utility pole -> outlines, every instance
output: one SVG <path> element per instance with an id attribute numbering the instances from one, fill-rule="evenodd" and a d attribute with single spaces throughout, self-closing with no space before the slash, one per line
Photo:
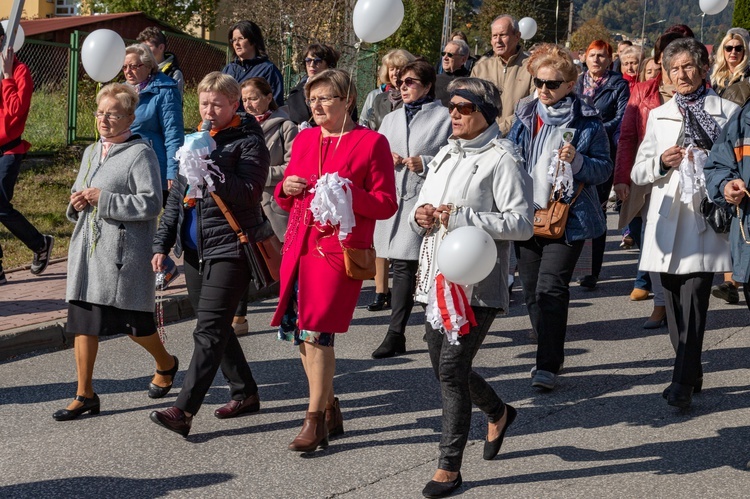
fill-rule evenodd
<path id="1" fill-rule="evenodd" d="M 6 47 L 13 47 L 16 35 L 24 5 L 24 0 L 15 0 L 12 5 L 5 35 L 5 42 L 2 47 L 2 51 L 4 52 Z"/>
<path id="2" fill-rule="evenodd" d="M 570 3 L 569 13 L 568 26 L 566 46 L 568 48 L 570 48 L 571 44 L 571 40 L 573 25 L 573 23 L 574 5 L 572 0 Z"/>
<path id="3" fill-rule="evenodd" d="M 442 50 L 450 39 L 452 28 L 452 20 L 453 10 L 455 5 L 453 0 L 445 0 L 444 16 L 443 23 L 442 31 L 441 44 L 440 48 Z"/>

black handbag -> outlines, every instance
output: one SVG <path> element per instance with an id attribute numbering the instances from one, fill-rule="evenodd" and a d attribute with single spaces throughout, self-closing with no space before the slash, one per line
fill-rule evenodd
<path id="1" fill-rule="evenodd" d="M 731 208 L 726 206 L 720 206 L 710 201 L 708 197 L 706 197 L 701 200 L 700 209 L 701 215 L 705 218 L 706 222 L 715 232 L 721 234 L 730 232 L 733 215 Z"/>

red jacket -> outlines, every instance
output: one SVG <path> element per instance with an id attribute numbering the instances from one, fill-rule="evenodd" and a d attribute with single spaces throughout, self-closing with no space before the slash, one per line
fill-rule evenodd
<path id="1" fill-rule="evenodd" d="M 0 104 L 0 147 L 19 137 L 23 134 L 30 107 L 33 89 L 31 74 L 27 66 L 19 60 L 15 58 L 12 78 L 3 78 L 0 82 L 1 99 Z M 4 154 L 23 154 L 27 152 L 31 144 L 23 140 L 19 145 Z"/>
<path id="2" fill-rule="evenodd" d="M 651 110 L 662 105 L 658 86 L 661 82 L 661 76 L 638 84 L 631 88 L 631 94 L 621 124 L 620 135 L 617 150 L 614 174 L 614 184 L 631 184 L 630 173 L 634 163 L 638 149 L 644 137 L 648 116 Z"/>

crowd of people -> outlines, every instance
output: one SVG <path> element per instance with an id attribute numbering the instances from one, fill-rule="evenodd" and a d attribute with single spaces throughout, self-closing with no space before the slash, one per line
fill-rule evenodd
<path id="1" fill-rule="evenodd" d="M 160 399 L 170 391 L 180 363 L 161 343 L 153 318 L 155 291 L 167 287 L 179 271 L 170 254 L 183 258 L 188 295 L 196 315 L 193 354 L 174 406 L 151 412 L 152 422 L 186 437 L 219 368 L 229 384 L 231 400 L 213 413 L 221 419 L 260 411 L 259 389 L 238 338 L 247 332 L 247 291 L 255 272 L 246 257 L 242 234 L 253 244 L 274 235 L 282 242 L 278 304 L 271 325 L 298 348 L 310 396 L 301 429 L 288 448 L 311 453 L 344 432 L 344 419 L 334 385 L 336 336 L 348 332 L 364 280 L 375 279 L 375 298 L 368 311 L 390 310 L 390 321 L 374 360 L 407 353 L 406 327 L 415 303 L 427 308 L 424 338 L 443 400 L 438 469 L 423 490 L 425 497 L 446 497 L 460 487 L 462 457 L 469 435 L 473 404 L 487 415 L 483 459 L 494 460 L 517 413 L 471 366 L 496 317 L 507 313 L 516 270 L 538 348 L 530 384 L 542 392 L 554 390 L 564 363 L 571 280 L 586 240 L 592 241 L 592 269 L 577 282 L 588 291 L 598 288 L 605 255 L 608 203 L 614 191 L 621 230 L 641 249 L 631 300 L 654 298 L 654 309 L 643 328 L 667 327 L 675 353 L 672 383 L 661 393 L 669 405 L 685 409 L 703 386 L 701 352 L 711 294 L 736 304 L 741 286 L 749 303 L 750 228 L 746 222 L 750 153 L 745 144 L 750 100 L 749 33 L 737 27 L 728 31 L 711 62 L 707 49 L 684 24 L 668 28 L 658 39 L 651 57 L 640 47 L 593 40 L 579 59 L 557 44 L 538 44 L 525 52 L 517 20 L 502 14 L 490 26 L 492 52 L 476 60 L 460 32 L 445 44 L 437 64 L 398 48 L 383 56 L 378 85 L 357 109 L 357 91 L 350 74 L 337 68 L 340 52 L 325 44 L 310 44 L 300 61 L 303 77 L 284 100 L 282 75 L 268 57 L 261 29 L 252 21 L 239 21 L 228 32 L 234 59 L 222 70 L 207 74 L 197 86 L 201 125 L 217 146 L 210 154 L 218 179 L 211 188 L 188 183 L 175 154 L 185 140 L 182 110 L 184 80 L 175 55 L 166 51 L 166 39 L 158 29 L 148 28 L 126 52 L 123 83 L 107 84 L 97 95 L 96 121 L 100 139 L 85 150 L 66 216 L 75 224 L 68 259 L 68 332 L 74 335 L 78 384 L 74 400 L 53 415 L 58 422 L 101 411 L 92 376 L 100 337 L 126 333 L 155 359 L 155 372 L 147 396 Z M 4 106 L 4 135 L 0 220 L 35 253 L 32 274 L 44 271 L 54 239 L 37 233 L 10 204 L 18 165 L 28 145 L 20 140 L 30 98 L 28 69 L 7 50 L 3 55 L 3 100 L 14 98 L 21 106 Z M 494 240 L 497 258 L 487 277 L 464 287 L 463 323 L 450 327 L 457 315 L 443 304 L 445 280 L 437 261 L 444 235 L 467 225 L 483 230 Z M 722 274 L 722 283 L 712 287 L 715 273 Z"/>

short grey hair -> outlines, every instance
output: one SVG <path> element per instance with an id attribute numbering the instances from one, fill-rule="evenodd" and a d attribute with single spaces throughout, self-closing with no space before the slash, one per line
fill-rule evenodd
<path id="1" fill-rule="evenodd" d="M 468 44 L 464 41 L 460 39 L 451 40 L 446 43 L 445 48 L 450 44 L 454 44 L 458 47 L 457 51 L 459 55 L 464 56 L 468 56 L 470 50 Z"/>
<path id="2" fill-rule="evenodd" d="M 662 54 L 662 66 L 669 73 L 673 59 L 679 55 L 688 54 L 703 76 L 705 76 L 709 63 L 709 58 L 707 49 L 702 43 L 693 38 L 678 38 L 667 45 Z"/>
<path id="3" fill-rule="evenodd" d="M 624 57 L 631 56 L 635 56 L 639 61 L 642 57 L 642 51 L 640 47 L 630 45 L 625 47 L 619 51 L 619 56 L 621 60 Z"/>
<path id="4" fill-rule="evenodd" d="M 510 20 L 512 26 L 515 33 L 516 34 L 520 34 L 520 27 L 518 21 L 508 14 L 502 14 L 498 16 L 492 21 L 491 26 L 495 24 L 498 21 L 506 18 Z"/>
<path id="5" fill-rule="evenodd" d="M 149 68 L 151 74 L 155 74 L 158 70 L 158 65 L 152 52 L 148 46 L 142 43 L 139 43 L 128 46 L 126 49 L 126 56 L 130 54 L 137 54 L 143 64 Z"/>
<path id="6" fill-rule="evenodd" d="M 487 105 L 494 106 L 498 109 L 498 115 L 502 114 L 501 91 L 492 83 L 483 79 L 468 77 L 461 77 L 453 79 L 448 86 L 448 92 L 451 93 L 455 90 L 460 89 L 466 90 L 485 102 Z"/>

